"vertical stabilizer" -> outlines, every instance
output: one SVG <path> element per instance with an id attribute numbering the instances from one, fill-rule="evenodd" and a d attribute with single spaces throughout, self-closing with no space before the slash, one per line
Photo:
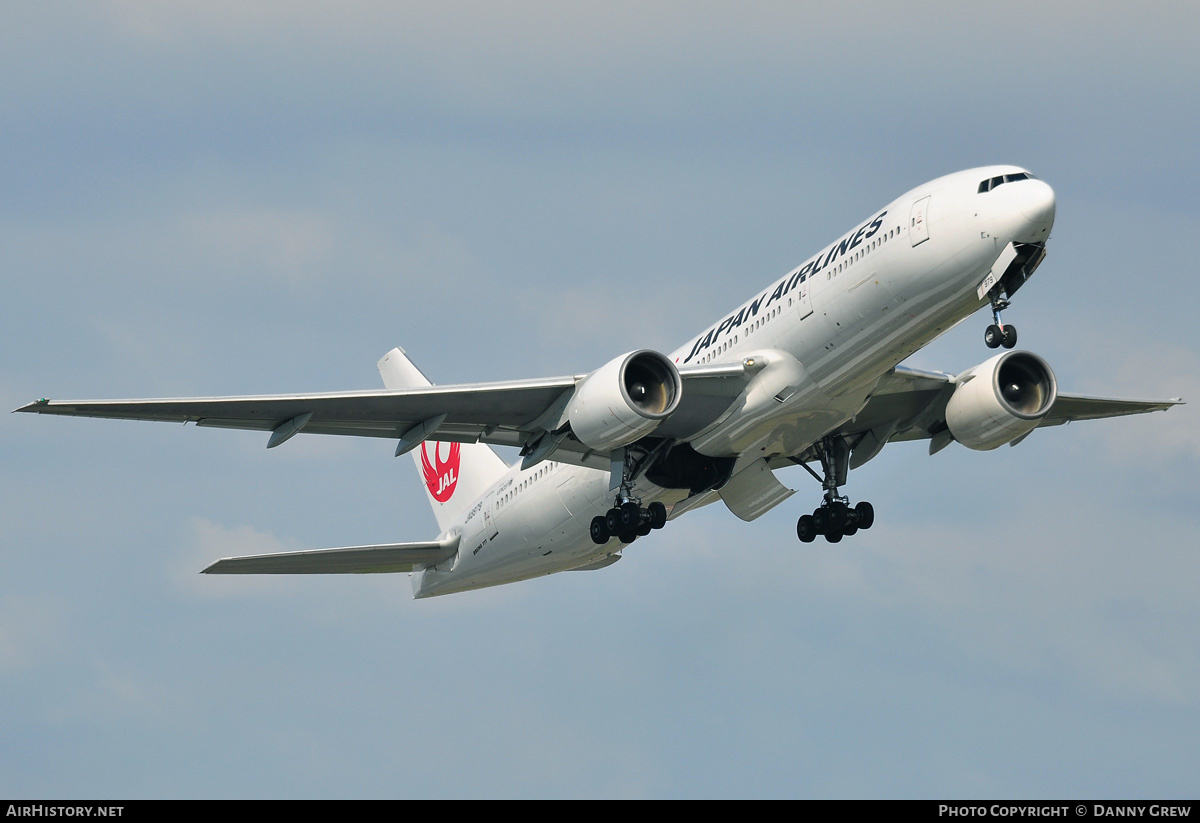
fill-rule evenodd
<path id="1" fill-rule="evenodd" d="M 412 449 L 412 455 L 440 530 L 445 531 L 453 522 L 456 516 L 475 502 L 508 471 L 508 466 L 488 445 L 479 443 L 448 443 L 429 440 Z M 393 348 L 377 363 L 385 388 L 391 390 L 433 385 L 408 358 L 401 348 Z"/>

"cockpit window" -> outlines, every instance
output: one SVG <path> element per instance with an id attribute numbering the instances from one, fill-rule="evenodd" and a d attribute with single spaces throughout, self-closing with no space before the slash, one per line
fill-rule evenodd
<path id="1" fill-rule="evenodd" d="M 1036 179 L 1035 176 L 1027 172 L 1021 172 L 1019 173 L 1009 174 L 998 176 L 983 180 L 979 185 L 978 189 L 978 193 L 985 193 L 1005 183 L 1029 179 Z"/>

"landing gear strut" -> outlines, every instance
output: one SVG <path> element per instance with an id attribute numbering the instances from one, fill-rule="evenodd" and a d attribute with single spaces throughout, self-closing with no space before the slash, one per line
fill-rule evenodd
<path id="1" fill-rule="evenodd" d="M 986 346 L 993 349 L 1002 346 L 1007 349 L 1012 349 L 1017 341 L 1017 334 L 1016 327 L 1012 325 L 1005 325 L 1001 318 L 1001 312 L 1009 307 L 1010 303 L 1007 298 L 1001 296 L 1000 286 L 996 285 L 988 293 L 991 304 L 994 322 L 985 329 L 984 339 Z"/>
<path id="2" fill-rule="evenodd" d="M 850 450 L 844 438 L 839 436 L 825 437 L 814 446 L 822 465 L 824 477 L 820 477 L 804 463 L 800 464 L 822 483 L 824 491 L 824 501 L 812 514 L 803 515 L 798 519 L 796 529 L 798 538 L 805 543 L 813 542 L 818 535 L 824 535 L 829 543 L 838 543 L 845 536 L 852 536 L 860 530 L 870 529 L 874 521 L 874 508 L 869 502 L 863 501 L 852 507 L 848 498 L 838 494 L 838 487 L 846 482 Z"/>
<path id="3" fill-rule="evenodd" d="M 617 536 L 623 544 L 632 543 L 637 537 L 648 535 L 651 530 L 664 528 L 667 520 L 667 512 L 664 504 L 656 501 L 643 508 L 640 499 L 633 495 L 633 483 L 650 456 L 636 463 L 626 448 L 621 473 L 621 478 L 614 500 L 614 505 L 605 514 L 594 517 L 590 525 L 590 536 L 594 543 L 602 545 L 608 542 L 611 537 Z"/>

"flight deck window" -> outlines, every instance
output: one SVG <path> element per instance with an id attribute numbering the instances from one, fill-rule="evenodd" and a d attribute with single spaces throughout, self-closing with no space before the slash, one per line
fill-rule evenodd
<path id="1" fill-rule="evenodd" d="M 1032 174 L 1025 172 L 1010 174 L 1001 176 L 997 176 L 981 182 L 978 188 L 978 193 L 985 193 L 1005 183 L 1029 179 L 1036 179 Z"/>
<path id="2" fill-rule="evenodd" d="M 992 190 L 1003 183 L 1003 176 L 997 176 L 981 182 L 979 189 L 979 193 L 983 193 Z"/>

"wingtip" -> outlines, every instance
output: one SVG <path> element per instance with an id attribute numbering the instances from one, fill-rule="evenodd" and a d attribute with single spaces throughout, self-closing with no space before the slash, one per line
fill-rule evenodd
<path id="1" fill-rule="evenodd" d="M 35 401 L 15 409 L 10 413 L 25 412 L 36 412 L 41 407 L 49 405 L 50 401 L 48 398 L 43 397 Z"/>

